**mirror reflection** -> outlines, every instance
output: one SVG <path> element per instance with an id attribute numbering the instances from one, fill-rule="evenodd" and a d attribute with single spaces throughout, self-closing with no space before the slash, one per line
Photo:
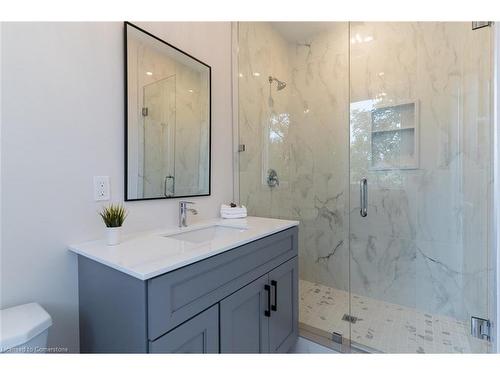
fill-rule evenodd
<path id="1" fill-rule="evenodd" d="M 210 195 L 210 67 L 176 48 L 131 24 L 126 23 L 126 49 L 127 109 L 126 133 L 127 141 L 126 174 L 126 200 L 152 199 Z"/>

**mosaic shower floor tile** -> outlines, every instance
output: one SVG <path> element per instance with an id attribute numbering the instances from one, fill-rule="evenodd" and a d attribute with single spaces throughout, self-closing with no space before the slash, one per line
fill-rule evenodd
<path id="1" fill-rule="evenodd" d="M 407 307 L 355 294 L 351 294 L 351 305 L 349 311 L 349 294 L 345 291 L 300 279 L 299 284 L 299 321 L 304 324 L 329 333 L 335 332 L 340 334 L 356 343 L 376 351 L 388 353 L 487 353 L 489 349 L 489 342 L 470 337 L 468 322 L 460 321 L 450 317 L 433 314 Z M 349 324 L 349 315 L 356 323 Z"/>

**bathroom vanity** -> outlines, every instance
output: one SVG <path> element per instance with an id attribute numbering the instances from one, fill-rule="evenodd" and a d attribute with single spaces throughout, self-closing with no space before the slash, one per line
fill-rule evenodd
<path id="1" fill-rule="evenodd" d="M 70 250 L 78 254 L 80 350 L 84 353 L 287 353 L 296 341 L 298 333 L 298 266 L 297 259 L 298 237 L 298 222 L 251 217 L 237 220 L 211 220 L 186 228 L 160 232 L 152 232 L 127 238 L 118 246 L 106 246 L 103 240 L 71 246 Z"/>

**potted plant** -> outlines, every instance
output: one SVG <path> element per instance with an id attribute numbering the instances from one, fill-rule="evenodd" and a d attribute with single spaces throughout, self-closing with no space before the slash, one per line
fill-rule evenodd
<path id="1" fill-rule="evenodd" d="M 121 227 L 127 216 L 127 212 L 123 205 L 119 204 L 112 204 L 104 208 L 99 214 L 102 218 L 106 226 L 107 236 L 107 245 L 116 245 L 120 243 L 120 239 Z"/>

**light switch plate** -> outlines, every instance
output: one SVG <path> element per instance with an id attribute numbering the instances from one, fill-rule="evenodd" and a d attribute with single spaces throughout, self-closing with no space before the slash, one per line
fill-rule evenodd
<path id="1" fill-rule="evenodd" d="M 95 201 L 106 201 L 110 199 L 110 191 L 109 176 L 94 176 L 94 197 Z"/>

